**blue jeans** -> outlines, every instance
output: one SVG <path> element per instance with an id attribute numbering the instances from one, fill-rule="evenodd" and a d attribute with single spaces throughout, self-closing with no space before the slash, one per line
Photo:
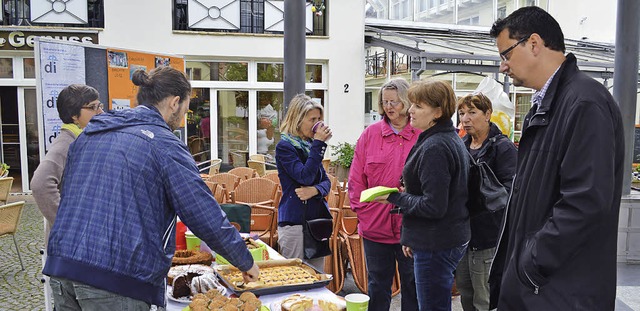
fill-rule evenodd
<path id="1" fill-rule="evenodd" d="M 50 284 L 54 298 L 54 305 L 56 310 L 77 310 L 116 311 L 120 310 L 139 311 L 150 311 L 151 305 L 143 301 L 137 300 L 93 287 L 82 283 L 59 278 L 51 277 Z M 164 310 L 164 308 L 158 308 L 158 310 Z"/>
<path id="2" fill-rule="evenodd" d="M 368 274 L 368 294 L 370 298 L 368 311 L 389 311 L 391 300 L 391 288 L 396 269 L 396 262 L 397 260 L 401 286 L 401 305 L 402 311 L 418 311 L 418 306 L 416 293 L 413 258 L 405 257 L 400 244 L 387 244 L 379 243 L 363 238 Z"/>
<path id="3" fill-rule="evenodd" d="M 412 249 L 414 260 L 417 295 L 420 311 L 451 311 L 451 290 L 454 278 L 454 272 L 457 265 L 465 253 L 468 243 L 463 244 L 463 245 L 449 249 L 434 251 Z"/>

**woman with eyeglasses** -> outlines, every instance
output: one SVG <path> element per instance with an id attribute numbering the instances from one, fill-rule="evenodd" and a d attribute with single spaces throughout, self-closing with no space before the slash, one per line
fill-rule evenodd
<path id="1" fill-rule="evenodd" d="M 408 110 L 410 106 L 407 96 L 408 82 L 403 79 L 395 79 L 388 82 L 381 87 L 378 98 L 378 111 L 383 119 L 365 128 L 357 142 L 349 176 L 349 197 L 351 209 L 356 212 L 359 220 L 358 231 L 363 238 L 367 266 L 369 305 L 369 311 L 389 311 L 391 299 L 391 290 L 397 264 L 402 289 L 401 305 L 403 311 L 418 310 L 415 285 L 413 260 L 403 254 L 400 242 L 400 232 L 402 221 L 402 215 L 389 213 L 394 205 L 377 202 L 362 203 L 359 199 L 363 190 L 377 186 L 400 187 L 400 180 L 407 155 L 416 142 L 420 131 L 409 124 Z"/>
<path id="2" fill-rule="evenodd" d="M 501 210 L 491 213 L 486 211 L 483 207 L 477 193 L 470 192 L 467 206 L 470 212 L 471 239 L 467 251 L 461 260 L 456 270 L 456 284 L 461 296 L 461 303 L 464 311 L 489 310 L 489 272 L 495 252 L 500 228 L 505 210 Z M 457 105 L 460 122 L 467 134 L 463 137 L 463 141 L 470 155 L 478 162 L 486 162 L 503 186 L 509 193 L 516 167 L 517 151 L 515 146 L 491 120 L 492 106 L 491 100 L 481 93 L 473 93 L 460 98 Z M 474 182 L 474 178 L 470 177 L 470 182 Z"/>
<path id="3" fill-rule="evenodd" d="M 282 196 L 278 209 L 278 242 L 281 254 L 287 258 L 299 258 L 307 261 L 318 270 L 322 272 L 324 265 L 324 257 L 306 258 L 304 252 L 303 225 L 306 220 L 322 218 L 332 218 L 325 198 L 330 190 L 331 183 L 322 165 L 322 161 L 327 146 L 326 142 L 332 137 L 331 129 L 323 123 L 323 107 L 308 96 L 303 94 L 298 94 L 291 101 L 286 115 L 280 129 L 281 138 L 277 145 L 275 154 L 278 173 L 282 190 Z"/>
<path id="4" fill-rule="evenodd" d="M 48 233 L 54 222 L 60 200 L 60 186 L 70 144 L 77 138 L 93 116 L 103 112 L 103 106 L 99 99 L 99 94 L 97 90 L 89 85 L 73 84 L 64 88 L 57 97 L 56 104 L 59 116 L 63 123 L 61 129 L 56 138 L 49 147 L 48 152 L 35 171 L 31 183 L 32 193 L 38 207 L 47 221 L 47 225 L 45 237 L 45 244 L 48 240 Z"/>

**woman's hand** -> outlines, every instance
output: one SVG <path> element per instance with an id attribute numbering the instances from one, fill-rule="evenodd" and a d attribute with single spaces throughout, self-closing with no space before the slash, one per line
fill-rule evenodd
<path id="1" fill-rule="evenodd" d="M 321 124 L 323 125 L 318 126 L 314 135 L 313 138 L 321 141 L 326 142 L 332 137 L 332 133 L 330 129 L 326 124 Z"/>
<path id="2" fill-rule="evenodd" d="M 412 251 L 410 247 L 406 246 L 402 246 L 402 250 L 404 254 L 406 257 L 413 258 Z"/>
<path id="3" fill-rule="evenodd" d="M 298 196 L 300 200 L 304 201 L 310 199 L 320 193 L 319 192 L 318 189 L 313 186 L 309 186 L 305 187 L 302 187 L 295 189 L 296 195 Z"/>
<path id="4" fill-rule="evenodd" d="M 392 204 L 387 200 L 390 194 L 384 194 L 386 195 L 379 196 L 375 198 L 374 197 L 374 201 L 385 204 Z"/>

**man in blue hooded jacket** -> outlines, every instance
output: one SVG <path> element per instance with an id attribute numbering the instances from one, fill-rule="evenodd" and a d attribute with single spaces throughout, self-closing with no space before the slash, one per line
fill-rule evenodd
<path id="1" fill-rule="evenodd" d="M 84 131 L 70 147 L 63 180 L 60 205 L 48 244 L 48 256 L 43 273 L 50 276 L 55 305 L 58 310 L 149 310 L 151 305 L 165 306 L 166 277 L 175 249 L 175 233 L 176 213 L 191 230 L 214 250 L 244 272 L 245 282 L 257 280 L 259 271 L 237 230 L 231 225 L 199 175 L 196 165 L 186 146 L 171 132 L 179 127 L 188 108 L 191 88 L 184 74 L 170 67 L 158 67 L 149 73 L 139 70 L 133 74 L 133 83 L 140 86 L 137 98 L 140 105 L 133 109 L 104 114 L 101 118 L 93 118 Z"/>

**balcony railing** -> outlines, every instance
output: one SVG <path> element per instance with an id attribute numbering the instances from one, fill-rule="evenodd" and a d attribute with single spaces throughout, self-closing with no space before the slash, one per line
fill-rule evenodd
<path id="1" fill-rule="evenodd" d="M 185 30 L 214 32 L 257 33 L 284 33 L 284 0 L 241 0 L 221 1 L 219 6 L 206 4 L 201 0 L 174 0 L 173 30 Z M 306 14 L 306 34 L 325 36 L 326 11 L 319 14 L 311 12 L 312 3 L 307 1 Z"/>
<path id="2" fill-rule="evenodd" d="M 2 11 L 0 24 L 7 26 L 50 26 L 65 27 L 88 28 L 104 28 L 103 0 L 83 0 L 79 6 L 66 6 L 66 2 L 56 1 L 52 2 L 45 0 L 0 0 Z"/>

